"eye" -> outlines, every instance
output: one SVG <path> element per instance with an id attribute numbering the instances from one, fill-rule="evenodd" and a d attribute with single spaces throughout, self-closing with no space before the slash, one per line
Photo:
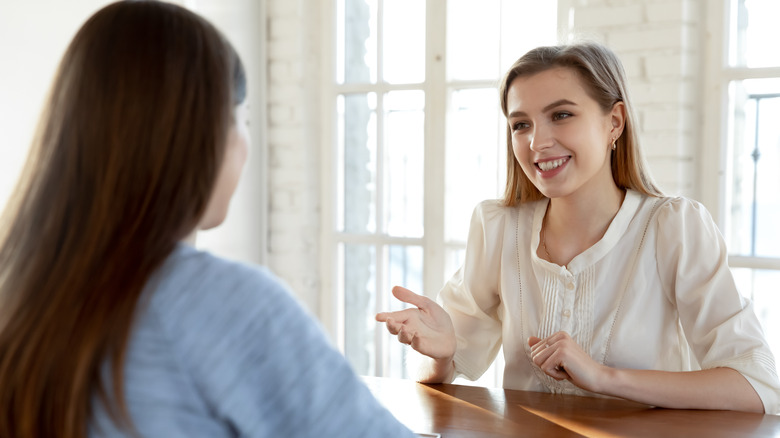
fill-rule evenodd
<path id="1" fill-rule="evenodd" d="M 563 111 L 560 112 L 558 112 L 554 113 L 552 118 L 555 122 L 556 121 L 571 117 L 572 115 L 571 113 Z"/>
<path id="2" fill-rule="evenodd" d="M 519 122 L 515 122 L 512 126 L 512 130 L 515 131 L 525 129 L 529 127 L 530 126 L 529 123 L 521 121 Z"/>

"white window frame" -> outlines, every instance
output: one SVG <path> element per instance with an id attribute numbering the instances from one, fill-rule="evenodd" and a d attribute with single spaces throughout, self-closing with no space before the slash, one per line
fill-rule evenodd
<path id="1" fill-rule="evenodd" d="M 323 39 L 321 50 L 323 70 L 321 88 L 323 92 L 321 99 L 323 116 L 321 129 L 323 141 L 321 168 L 323 183 L 321 187 L 322 210 L 321 255 L 321 322 L 339 349 L 344 352 L 344 296 L 339 287 L 337 246 L 339 242 L 381 245 L 417 245 L 422 247 L 424 260 L 423 285 L 425 294 L 434 297 L 443 284 L 444 272 L 444 173 L 437 159 L 444 155 L 446 94 L 444 57 L 446 38 L 446 24 L 441 19 L 446 13 L 446 0 L 426 0 L 426 80 L 421 85 L 401 86 L 384 83 L 374 84 L 336 84 L 336 0 L 325 0 L 323 6 L 323 34 L 331 37 Z M 394 90 L 420 89 L 425 93 L 424 218 L 425 232 L 423 238 L 400 238 L 377 234 L 356 236 L 336 231 L 337 206 L 336 191 L 339 165 L 333 150 L 338 143 L 336 99 L 339 94 L 354 92 L 375 92 L 379 94 Z M 390 294 L 390 286 L 382 269 L 382 263 L 378 263 L 376 278 L 376 290 L 380 293 Z M 377 355 L 384 355 L 384 340 L 376 336 Z M 385 357 L 377 357 L 378 374 L 384 374 Z M 380 33 L 378 45 L 382 47 Z M 376 183 L 382 184 L 381 176 Z M 382 21 L 380 9 L 378 20 Z M 376 110 L 381 114 L 381 107 Z"/>
<path id="2" fill-rule="evenodd" d="M 463 81 L 447 81 L 445 59 L 447 34 L 446 21 L 441 18 L 447 16 L 447 0 L 426 0 L 426 63 L 425 82 L 413 87 L 384 84 L 336 84 L 336 0 L 327 0 L 324 5 L 323 35 L 330 35 L 322 43 L 323 64 L 321 108 L 323 116 L 321 129 L 323 141 L 321 172 L 325 182 L 321 188 L 322 209 L 321 258 L 320 272 L 322 281 L 320 310 L 322 323 L 340 350 L 344 353 L 344 295 L 339 286 L 337 243 L 352 243 L 386 245 L 396 244 L 421 246 L 423 251 L 423 292 L 433 299 L 452 273 L 446 271 L 446 254 L 449 249 L 465 248 L 465 242 L 447 242 L 445 236 L 445 170 L 442 164 L 445 152 L 448 93 L 450 89 L 495 88 L 495 80 Z M 419 89 L 425 93 L 424 176 L 424 236 L 418 239 L 390 237 L 382 235 L 352 235 L 336 232 L 337 205 L 336 192 L 339 165 L 334 149 L 338 143 L 336 100 L 338 95 L 347 92 L 371 92 L 382 93 L 398 89 Z M 379 330 L 376 337 L 376 375 L 387 375 L 387 347 Z M 380 295 L 390 296 L 390 287 L 381 262 L 377 259 L 376 289 Z M 488 380 L 499 379 L 500 375 L 486 375 Z M 382 307 L 382 300 L 377 298 L 377 305 Z M 466 224 L 470 218 L 466 217 L 462 219 Z M 376 183 L 382 184 L 381 175 Z M 381 107 L 376 110 L 381 114 Z"/>
<path id="3" fill-rule="evenodd" d="M 729 67 L 730 0 L 715 0 L 706 4 L 706 30 L 704 44 L 706 59 L 704 67 L 705 77 L 702 104 L 702 108 L 714 108 L 713 113 L 705 112 L 703 118 L 702 147 L 699 174 L 700 200 L 712 213 L 719 227 L 724 231 L 727 224 L 726 216 L 728 207 L 727 195 L 729 179 L 728 129 L 729 121 L 729 104 L 728 87 L 730 82 L 735 80 L 767 78 L 780 78 L 780 67 L 757 68 L 737 67 Z M 743 268 L 769 270 L 780 270 L 780 258 L 729 255 L 729 264 L 731 268 Z"/>

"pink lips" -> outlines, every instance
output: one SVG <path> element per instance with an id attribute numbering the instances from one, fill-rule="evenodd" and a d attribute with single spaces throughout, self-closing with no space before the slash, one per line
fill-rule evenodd
<path id="1" fill-rule="evenodd" d="M 569 156 L 563 156 L 549 159 L 541 160 L 535 163 L 535 166 L 538 174 L 543 178 L 551 178 L 559 174 L 567 165 L 571 157 Z M 557 162 L 561 163 L 557 167 L 547 170 L 543 170 L 540 164 L 547 163 L 554 163 Z"/>

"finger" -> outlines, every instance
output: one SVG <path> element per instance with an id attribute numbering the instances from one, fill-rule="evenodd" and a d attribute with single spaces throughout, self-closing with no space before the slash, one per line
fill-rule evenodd
<path id="1" fill-rule="evenodd" d="M 400 286 L 395 286 L 392 290 L 393 295 L 399 300 L 417 307 L 421 309 L 426 309 L 429 307 L 431 300 L 424 296 L 415 293 L 410 290 Z"/>
<path id="2" fill-rule="evenodd" d="M 375 319 L 380 322 L 385 322 L 389 319 L 406 323 L 407 321 L 412 320 L 416 320 L 419 316 L 420 309 L 416 308 L 410 308 L 402 310 L 393 312 L 381 312 L 376 314 Z"/>
<path id="3" fill-rule="evenodd" d="M 539 366 L 547 375 L 557 380 L 564 380 L 569 379 L 569 375 L 566 370 L 565 365 L 559 360 L 558 355 L 552 355 Z"/>
<path id="4" fill-rule="evenodd" d="M 387 328 L 388 332 L 393 335 L 397 335 L 401 330 L 403 327 L 403 323 L 401 322 L 396 321 L 392 318 L 388 318 L 385 323 Z"/>
<path id="5" fill-rule="evenodd" d="M 529 347 L 532 347 L 541 341 L 541 338 L 535 337 L 536 336 L 532 336 L 528 338 L 527 342 Z"/>
<path id="6" fill-rule="evenodd" d="M 531 354 L 532 356 L 536 356 L 538 355 L 545 350 L 551 347 L 553 345 L 544 340 L 540 340 L 540 341 L 536 343 L 532 348 L 531 346 Z"/>
<path id="7" fill-rule="evenodd" d="M 548 360 L 555 350 L 551 348 L 542 342 L 540 342 L 532 349 L 531 356 L 532 360 L 537 366 L 542 367 L 544 363 Z"/>
<path id="8" fill-rule="evenodd" d="M 415 336 L 414 332 L 409 330 L 404 326 L 398 333 L 397 339 L 403 344 L 410 345 L 414 342 Z"/>

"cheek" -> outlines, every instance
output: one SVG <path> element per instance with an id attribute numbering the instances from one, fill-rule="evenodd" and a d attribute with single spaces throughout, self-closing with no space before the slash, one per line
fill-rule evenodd
<path id="1" fill-rule="evenodd" d="M 515 159 L 522 165 L 520 166 L 525 166 L 529 159 L 530 149 L 529 142 L 526 136 L 518 135 L 512 136 L 512 146 L 513 152 Z"/>

